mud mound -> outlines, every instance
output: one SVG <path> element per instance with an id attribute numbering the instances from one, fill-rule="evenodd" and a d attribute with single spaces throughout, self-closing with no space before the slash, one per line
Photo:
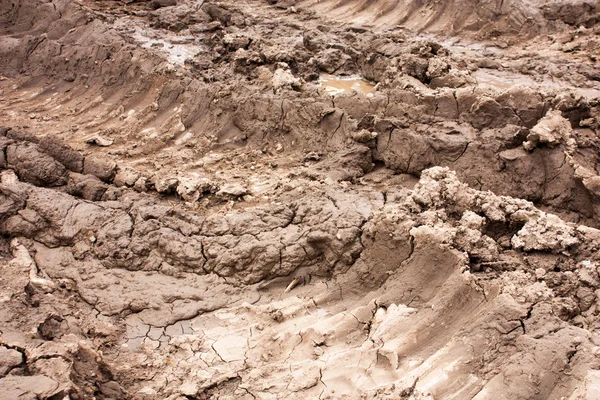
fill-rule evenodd
<path id="1" fill-rule="evenodd" d="M 417 0 L 402 2 L 385 0 L 371 1 L 356 1 L 352 0 L 342 1 L 317 1 L 305 0 L 298 3 L 349 24 L 366 25 L 389 28 L 399 26 L 421 32 L 433 32 L 445 35 L 464 34 L 476 34 L 493 37 L 500 35 L 507 35 L 525 37 L 564 29 L 566 25 L 582 25 L 591 26 L 598 22 L 598 15 L 600 4 L 596 1 L 559 1 L 547 2 L 525 1 L 477 1 L 463 0 L 441 1 L 423 1 Z"/>
<path id="2" fill-rule="evenodd" d="M 600 31 L 597 26 L 598 2 L 470 2 L 156 1 L 152 2 L 0 0 L 0 339 L 0 386 L 8 398 L 65 399 L 357 399 L 596 399 L 599 382 L 598 329 L 600 266 Z"/>

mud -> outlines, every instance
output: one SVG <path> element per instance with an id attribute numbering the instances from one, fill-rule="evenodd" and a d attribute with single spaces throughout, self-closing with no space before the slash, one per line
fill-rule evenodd
<path id="1" fill-rule="evenodd" d="M 600 140 L 600 4 L 595 1 L 514 2 L 262 1 L 155 1 L 151 2 L 0 0 L 0 398 L 13 399 L 594 399 L 600 397 L 600 300 Z"/>

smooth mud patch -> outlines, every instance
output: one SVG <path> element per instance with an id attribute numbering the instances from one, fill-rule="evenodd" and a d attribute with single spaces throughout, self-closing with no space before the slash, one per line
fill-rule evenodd
<path id="1" fill-rule="evenodd" d="M 195 37 L 188 35 L 181 35 L 162 29 L 155 29 L 145 26 L 138 21 L 128 20 L 119 21 L 116 25 L 117 29 L 128 34 L 144 49 L 153 49 L 165 54 L 167 59 L 170 63 L 183 66 L 186 60 L 193 58 L 199 53 L 206 50 Z"/>
<path id="2" fill-rule="evenodd" d="M 372 83 L 358 76 L 352 76 L 344 77 L 327 74 L 322 74 L 319 79 L 319 83 L 329 94 L 336 95 L 344 93 L 350 93 L 354 91 L 363 94 L 369 94 L 375 92 L 375 85 Z"/>
<path id="3" fill-rule="evenodd" d="M 477 81 L 479 87 L 493 89 L 500 91 L 506 90 L 514 86 L 519 86 L 530 87 L 536 89 L 543 87 L 553 89 L 568 89 L 580 96 L 589 100 L 599 97 L 600 93 L 600 87 L 596 88 L 591 88 L 573 87 L 566 82 L 555 80 L 546 80 L 539 82 L 527 76 L 506 71 L 490 70 L 480 69 L 471 74 Z"/>
<path id="4" fill-rule="evenodd" d="M 132 36 L 139 41 L 142 48 L 146 48 L 148 49 L 153 48 L 167 53 L 169 62 L 176 64 L 184 65 L 186 59 L 193 58 L 193 57 L 202 50 L 200 46 L 187 43 L 174 43 L 164 39 L 155 39 L 144 36 L 143 32 L 136 31 Z"/>

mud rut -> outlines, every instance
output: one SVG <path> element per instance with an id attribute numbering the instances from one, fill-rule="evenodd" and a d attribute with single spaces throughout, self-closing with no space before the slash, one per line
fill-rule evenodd
<path id="1" fill-rule="evenodd" d="M 599 295 L 600 227 L 599 133 L 600 129 L 600 5 L 597 1 L 517 2 L 483 3 L 464 0 L 441 2 L 224 1 L 131 3 L 95 1 L 0 0 L 0 399 L 600 399 Z M 376 85 L 372 93 L 332 92 L 321 83 L 333 76 L 359 76 Z"/>

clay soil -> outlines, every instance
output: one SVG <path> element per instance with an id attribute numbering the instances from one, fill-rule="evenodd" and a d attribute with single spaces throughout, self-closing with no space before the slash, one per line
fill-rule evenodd
<path id="1" fill-rule="evenodd" d="M 513 1 L 207 0 L 97 1 L 91 0 L 0 0 L 0 399 L 381 399 L 600 400 L 600 0 Z"/>

